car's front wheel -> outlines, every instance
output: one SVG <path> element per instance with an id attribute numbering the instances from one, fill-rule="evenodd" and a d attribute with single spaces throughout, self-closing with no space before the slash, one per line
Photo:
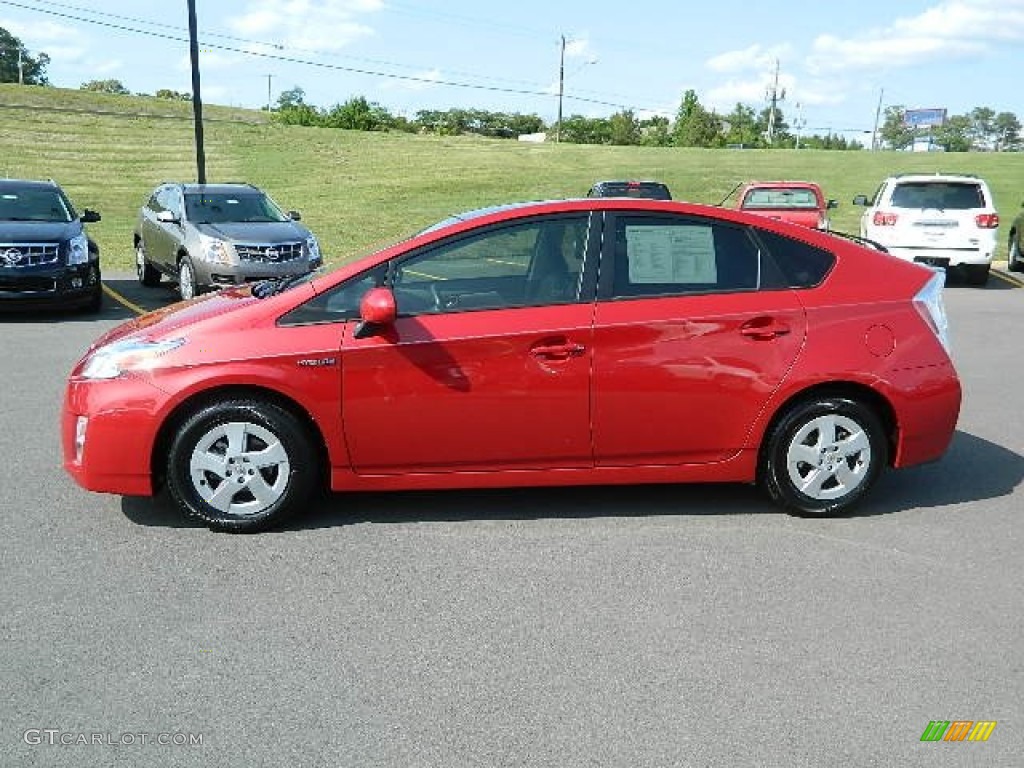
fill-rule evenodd
<path id="1" fill-rule="evenodd" d="M 136 264 L 138 281 L 144 286 L 149 287 L 156 287 L 160 282 L 162 273 L 149 263 L 146 257 L 144 243 L 140 240 L 136 245 Z"/>
<path id="2" fill-rule="evenodd" d="M 319 474 L 317 454 L 307 430 L 292 413 L 274 404 L 255 400 L 232 400 L 206 406 L 188 418 L 178 431 L 169 451 L 167 467 L 167 486 L 172 497 L 185 512 L 201 520 L 214 530 L 233 532 L 256 532 L 281 523 L 301 508 L 313 491 Z"/>
<path id="3" fill-rule="evenodd" d="M 178 266 L 178 284 L 179 294 L 182 300 L 188 300 L 194 298 L 198 293 L 198 289 L 195 272 L 194 268 L 188 256 L 185 255 L 180 258 Z"/>
<path id="4" fill-rule="evenodd" d="M 1021 256 L 1019 244 L 1019 235 L 1015 232 L 1010 238 L 1008 245 L 1008 270 L 1012 272 L 1020 272 L 1024 267 L 1021 262 Z"/>
<path id="5" fill-rule="evenodd" d="M 762 456 L 760 480 L 770 497 L 791 512 L 800 515 L 834 515 L 846 512 L 865 496 L 888 461 L 888 450 L 882 425 L 874 411 L 858 401 L 841 397 L 823 397 L 805 401 L 794 406 L 783 416 L 770 434 Z"/>

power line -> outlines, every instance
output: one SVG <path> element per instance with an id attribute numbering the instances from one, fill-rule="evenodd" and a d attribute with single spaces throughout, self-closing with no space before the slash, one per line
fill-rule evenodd
<path id="1" fill-rule="evenodd" d="M 204 42 L 203 47 L 304 66 L 396 80 L 498 93 L 553 98 L 551 92 L 522 88 L 512 88 L 416 75 L 406 75 L 364 68 L 339 65 L 275 53 L 245 49 L 223 44 Z M 189 42 L 187 37 L 139 28 L 103 20 L 88 18 L 65 12 L 31 6 L 10 0 L 0 0 L 0 4 L 19 8 L 23 10 L 95 25 L 124 32 L 184 43 Z M 566 98 L 578 102 L 617 108 L 626 108 L 623 103 L 578 96 L 566 96 Z M 151 22 L 141 22 L 173 29 L 178 28 Z M 248 40 L 249 44 L 272 45 Z M 108 17 L 119 18 L 109 13 Z M 87 11 L 94 14 L 98 12 Z"/>

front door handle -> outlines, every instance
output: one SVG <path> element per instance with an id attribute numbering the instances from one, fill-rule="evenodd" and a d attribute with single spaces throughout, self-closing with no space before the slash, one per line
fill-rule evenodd
<path id="1" fill-rule="evenodd" d="M 586 348 L 582 345 L 570 342 L 554 344 L 541 344 L 531 347 L 530 354 L 535 357 L 550 360 L 564 360 L 582 355 Z"/>

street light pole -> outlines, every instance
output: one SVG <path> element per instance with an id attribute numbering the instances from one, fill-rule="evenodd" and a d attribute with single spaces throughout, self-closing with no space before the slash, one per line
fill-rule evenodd
<path id="1" fill-rule="evenodd" d="M 560 35 L 560 57 L 559 80 L 558 109 L 555 138 L 556 143 L 560 143 L 560 133 L 563 114 L 564 78 L 564 64 L 566 40 L 564 35 Z"/>
<path id="2" fill-rule="evenodd" d="M 195 136 L 197 169 L 197 180 L 199 184 L 206 184 L 205 152 L 204 147 L 202 105 L 200 90 L 199 52 L 197 34 L 197 22 L 195 6 L 195 0 L 187 0 L 190 41 L 190 49 Z"/>

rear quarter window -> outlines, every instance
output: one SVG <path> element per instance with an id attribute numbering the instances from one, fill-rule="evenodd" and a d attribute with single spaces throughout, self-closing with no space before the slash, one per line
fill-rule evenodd
<path id="1" fill-rule="evenodd" d="M 835 264 L 835 256 L 830 251 L 793 239 L 764 230 L 756 230 L 756 237 L 763 245 L 776 269 L 765 269 L 763 288 L 810 288 L 819 285 Z"/>

